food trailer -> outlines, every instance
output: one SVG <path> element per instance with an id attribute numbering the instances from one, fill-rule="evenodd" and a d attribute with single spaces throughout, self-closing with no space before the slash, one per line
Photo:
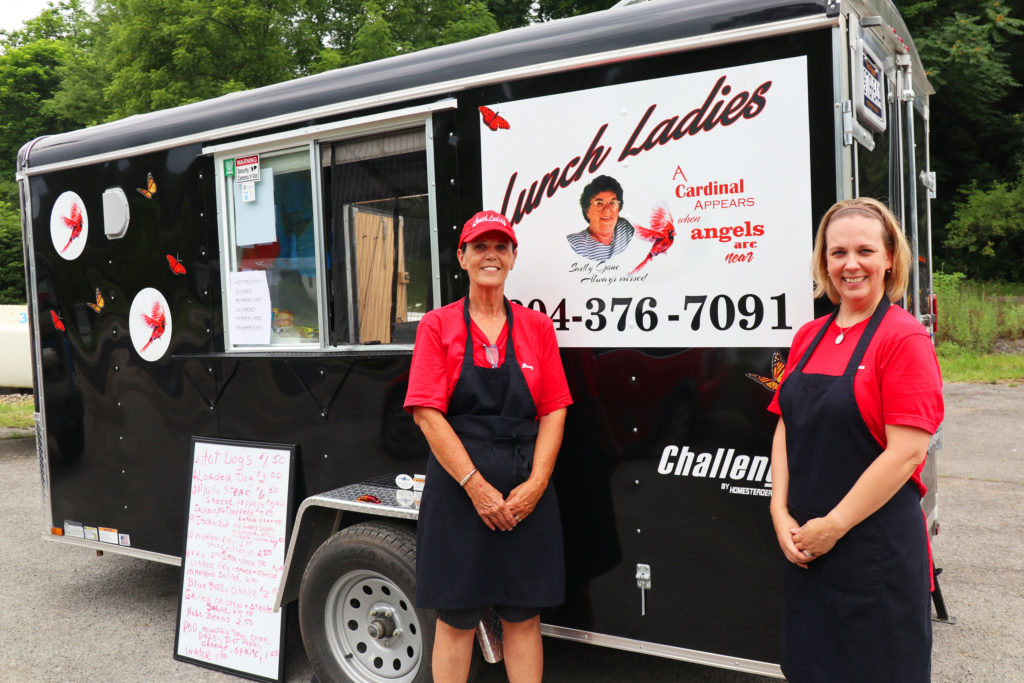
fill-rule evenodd
<path id="1" fill-rule="evenodd" d="M 289 536 L 273 566 L 276 607 L 297 603 L 303 639 L 319 680 L 429 681 L 434 615 L 415 610 L 415 524 L 427 445 L 403 406 L 416 327 L 424 313 L 463 297 L 468 284 L 454 257 L 461 224 L 482 207 L 503 212 L 516 226 L 520 255 L 506 287 L 511 297 L 553 319 L 573 400 L 554 477 L 565 538 L 567 601 L 542 615 L 544 635 L 778 677 L 782 561 L 768 512 L 773 415 L 766 411 L 796 329 L 829 306 L 813 300 L 809 266 L 815 222 L 836 199 L 867 195 L 884 200 L 903 222 L 916 265 L 905 307 L 932 326 L 930 212 L 936 184 L 928 160 L 930 87 L 906 25 L 885 0 L 656 0 L 522 28 L 30 141 L 19 151 L 19 168 L 46 538 L 67 544 L 186 566 L 200 443 L 274 445 L 293 461 L 281 494 Z M 597 175 L 611 176 L 624 188 L 621 215 L 635 230 L 625 250 L 601 261 L 575 252 L 568 237 L 582 229 L 579 192 Z M 243 459 L 225 490 L 252 495 L 255 477 Z M 927 524 L 936 529 L 934 456 L 925 471 Z M 484 657 L 500 658 L 500 639 L 483 623 L 479 635 Z"/>

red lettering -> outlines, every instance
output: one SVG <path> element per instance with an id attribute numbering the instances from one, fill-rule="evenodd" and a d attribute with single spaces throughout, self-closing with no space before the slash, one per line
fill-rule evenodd
<path id="1" fill-rule="evenodd" d="M 743 117 L 747 119 L 753 118 L 760 114 L 763 110 L 767 103 L 764 95 L 770 89 L 772 82 L 766 81 L 753 90 L 749 104 L 753 105 L 753 107 L 748 106 L 744 111 Z"/>
<path id="2" fill-rule="evenodd" d="M 637 155 L 643 150 L 640 148 L 632 148 L 634 142 L 640 134 L 646 124 L 647 121 L 653 113 L 656 108 L 657 104 L 652 104 L 645 113 L 631 135 L 618 159 L 620 162 L 624 160 L 628 157 Z"/>
<path id="3" fill-rule="evenodd" d="M 585 169 L 594 174 L 606 160 L 612 150 L 599 142 L 609 125 L 604 123 L 598 130 L 592 140 L 587 151 L 583 157 L 576 156 L 567 163 L 563 170 L 556 167 L 549 173 L 544 174 L 540 180 L 532 182 L 528 190 L 520 190 L 512 216 L 507 215 L 519 172 L 513 172 L 509 179 L 500 212 L 510 218 L 510 224 L 517 225 L 528 215 L 539 206 L 544 196 L 551 197 L 561 188 L 565 188 L 582 179 Z M 569 168 L 577 166 L 576 170 L 570 177 Z"/>
<path id="4" fill-rule="evenodd" d="M 752 93 L 740 92 L 726 102 L 724 98 L 732 92 L 732 86 L 725 84 L 726 75 L 718 79 L 701 106 L 682 117 L 675 115 L 660 120 L 644 138 L 642 133 L 658 105 L 654 104 L 649 106 L 633 131 L 618 157 L 621 161 L 669 142 L 679 140 L 687 135 L 693 136 L 702 132 L 710 132 L 720 123 L 725 126 L 731 125 L 741 118 L 751 119 L 757 116 L 767 104 L 765 94 L 770 89 L 771 81 L 767 81 L 756 87 Z M 638 139 L 643 139 L 643 143 L 637 144 Z"/>
<path id="5" fill-rule="evenodd" d="M 726 263 L 730 263 L 751 262 L 754 257 L 754 253 L 752 251 L 745 254 L 730 253 L 725 255 L 724 259 Z"/>
<path id="6" fill-rule="evenodd" d="M 742 111 L 747 103 L 750 94 L 743 92 L 733 97 L 726 106 L 719 120 L 723 126 L 729 126 L 740 118 Z"/>

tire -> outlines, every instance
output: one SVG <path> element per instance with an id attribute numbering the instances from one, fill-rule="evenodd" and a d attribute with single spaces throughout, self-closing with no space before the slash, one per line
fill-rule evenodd
<path id="1" fill-rule="evenodd" d="M 354 525 L 336 533 L 315 552 L 304 572 L 299 594 L 299 619 L 302 636 L 310 663 L 318 679 L 323 682 L 344 681 L 363 683 L 418 683 L 431 681 L 430 662 L 435 630 L 435 612 L 415 609 L 415 534 L 411 529 L 394 523 L 374 521 Z"/>

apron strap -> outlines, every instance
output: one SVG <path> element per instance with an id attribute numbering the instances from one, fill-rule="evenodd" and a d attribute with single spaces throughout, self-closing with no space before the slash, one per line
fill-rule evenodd
<path id="1" fill-rule="evenodd" d="M 844 372 L 844 377 L 851 377 L 856 374 L 858 368 L 874 335 L 889 307 L 890 303 L 887 295 L 883 293 L 883 295 L 871 317 L 871 318 L 864 332 L 861 336 L 856 347 Z"/>
<path id="2" fill-rule="evenodd" d="M 865 331 L 861 336 L 845 370 L 843 376 L 854 374 L 858 367 L 874 334 L 890 305 L 888 297 L 884 293 L 873 313 Z M 829 327 L 836 318 L 840 307 L 837 305 L 826 322 L 820 329 L 806 350 L 795 368 L 794 372 L 802 372 L 803 368 L 822 339 Z"/>
<path id="3" fill-rule="evenodd" d="M 513 364 L 517 365 L 513 337 L 513 316 L 511 306 L 507 297 L 503 297 L 507 320 L 507 335 L 505 359 L 505 363 L 509 363 L 510 358 Z M 471 320 L 469 312 L 468 295 L 463 298 L 464 320 L 466 328 L 466 340 L 463 367 L 470 366 L 474 366 L 471 327 Z"/>
<path id="4" fill-rule="evenodd" d="M 806 349 L 803 355 L 795 368 L 794 372 L 802 372 L 804 366 L 823 337 L 828 328 L 835 319 L 839 311 L 839 306 L 837 305 L 824 325 L 820 329 L 810 344 Z"/>

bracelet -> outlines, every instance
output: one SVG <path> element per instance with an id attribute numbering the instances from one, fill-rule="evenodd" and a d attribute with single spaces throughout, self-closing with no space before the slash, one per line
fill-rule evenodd
<path id="1" fill-rule="evenodd" d="M 459 483 L 459 486 L 464 488 L 465 485 L 470 478 L 478 471 L 477 468 L 473 468 L 467 475 L 465 475 Z"/>

